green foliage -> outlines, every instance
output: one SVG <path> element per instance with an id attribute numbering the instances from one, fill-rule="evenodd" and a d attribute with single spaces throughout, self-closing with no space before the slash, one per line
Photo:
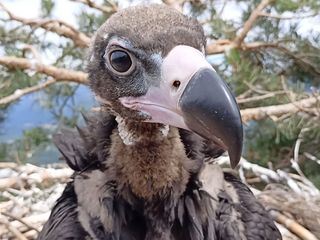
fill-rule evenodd
<path id="1" fill-rule="evenodd" d="M 5 144 L 0 144 L 0 161 L 4 160 L 7 155 L 8 149 L 7 150 L 7 145 Z"/>
<path id="2" fill-rule="evenodd" d="M 13 69 L 9 71 L 5 71 L 3 67 L 1 65 L 0 68 L 0 79 L 4 80 L 0 83 L 0 98 L 7 96 L 13 93 L 19 89 L 29 87 L 33 85 L 38 82 L 40 78 L 40 74 L 35 74 L 31 76 L 27 73 L 23 71 L 19 70 L 15 70 Z M 9 106 L 0 106 L 0 110 L 4 109 Z"/>
<path id="3" fill-rule="evenodd" d="M 47 17 L 50 16 L 53 9 L 55 5 L 55 2 L 52 0 L 41 0 L 41 9 L 42 15 L 43 17 Z"/>
<path id="4" fill-rule="evenodd" d="M 41 150 L 45 146 L 51 142 L 49 137 L 52 131 L 41 127 L 36 127 L 24 131 L 22 138 L 14 140 L 13 142 L 4 143 L 0 143 L 0 161 L 15 161 L 19 163 L 24 163 L 28 161 L 35 151 L 40 148 Z"/>
<path id="5" fill-rule="evenodd" d="M 316 184 L 320 187 L 320 179 L 319 177 L 320 165 L 307 159 L 303 155 L 304 152 L 312 152 L 316 158 L 320 159 L 320 131 L 319 118 L 312 119 L 306 118 L 304 114 L 300 113 L 292 117 L 286 119 L 277 124 L 270 119 L 262 121 L 250 123 L 246 132 L 245 153 L 244 152 L 245 157 L 267 167 L 267 162 L 272 162 L 275 168 L 287 168 L 291 165 L 290 160 L 294 157 L 293 152 L 297 139 L 303 139 L 299 150 L 300 155 L 299 160 L 301 160 L 300 164 L 305 174 Z"/>
<path id="6" fill-rule="evenodd" d="M 302 170 L 307 177 L 308 175 L 308 179 L 314 183 L 317 187 L 318 188 L 320 188 L 320 173 L 319 175 L 320 169 L 320 165 L 316 163 L 313 161 L 307 159 L 300 163 L 301 167 L 302 165 Z"/>
<path id="7" fill-rule="evenodd" d="M 104 22 L 109 16 L 106 16 L 102 14 L 91 13 L 87 13 L 89 12 L 83 10 L 78 16 L 78 20 L 79 28 L 80 31 L 85 33 L 91 36 Z"/>
<path id="8" fill-rule="evenodd" d="M 299 9 L 301 3 L 298 2 L 300 1 L 290 0 L 279 0 L 277 1 L 276 2 L 275 7 L 279 12 L 290 11 L 295 11 Z"/>
<path id="9" fill-rule="evenodd" d="M 23 135 L 23 139 L 26 144 L 31 145 L 38 146 L 42 143 L 44 142 L 48 142 L 49 140 L 48 136 L 46 135 L 48 134 L 43 128 L 37 127 L 32 129 L 26 130 L 24 131 Z"/>
<path id="10" fill-rule="evenodd" d="M 296 11 L 301 10 L 301 7 L 308 7 L 315 10 L 319 9 L 320 6 L 320 2 L 317 0 L 299 0 L 301 1 L 293 0 L 279 0 L 275 1 L 275 9 L 281 13 L 281 12 L 290 11 Z"/>
<path id="11" fill-rule="evenodd" d="M 252 124 L 249 128 L 246 135 L 246 148 L 245 157 L 254 161 L 266 167 L 268 162 L 272 162 L 276 167 L 284 166 L 288 166 L 290 154 L 292 150 L 292 147 L 295 142 L 297 135 L 291 134 L 287 134 L 284 129 L 279 128 L 274 122 L 269 119 L 263 121 L 251 123 Z"/>

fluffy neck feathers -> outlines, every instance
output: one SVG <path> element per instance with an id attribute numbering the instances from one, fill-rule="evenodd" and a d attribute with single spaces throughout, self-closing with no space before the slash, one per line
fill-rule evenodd
<path id="1" fill-rule="evenodd" d="M 118 124 L 118 133 L 122 140 L 125 145 L 135 145 L 145 141 L 150 142 L 154 141 L 158 142 L 159 141 L 163 141 L 167 136 L 169 132 L 169 126 L 160 124 L 148 123 L 139 122 L 135 121 L 129 121 L 124 119 L 117 115 L 116 120 Z"/>
<path id="2" fill-rule="evenodd" d="M 178 129 L 173 128 L 163 131 L 164 126 L 160 124 L 131 122 L 126 122 L 118 120 L 118 129 L 115 129 L 111 137 L 110 158 L 107 164 L 115 173 L 119 192 L 125 192 L 124 189 L 129 189 L 138 197 L 147 200 L 151 200 L 156 197 L 164 198 L 169 192 L 179 196 L 183 193 L 187 184 L 189 178 L 188 165 L 189 160 L 186 155 L 184 146 L 181 141 Z"/>

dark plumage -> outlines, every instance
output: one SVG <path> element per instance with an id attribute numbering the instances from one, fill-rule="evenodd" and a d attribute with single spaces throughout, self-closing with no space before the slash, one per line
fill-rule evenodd
<path id="1" fill-rule="evenodd" d="M 211 164 L 205 160 L 221 155 L 226 148 L 230 154 L 232 166 L 236 164 L 241 153 L 242 131 L 240 115 L 232 96 L 224 83 L 218 78 L 201 53 L 204 48 L 205 42 L 202 27 L 194 20 L 186 17 L 168 7 L 160 5 L 149 5 L 131 8 L 116 13 L 100 28 L 95 36 L 91 49 L 88 70 L 91 87 L 101 103 L 103 111 L 95 116 L 85 117 L 87 126 L 75 132 L 67 131 L 55 137 L 55 143 L 68 164 L 75 172 L 73 178 L 54 207 L 50 217 L 39 236 L 39 239 L 85 239 L 136 240 L 141 239 L 154 240 L 184 239 L 188 240 L 251 239 L 281 239 L 280 234 L 266 211 L 256 200 L 248 188 L 232 175 L 223 173 L 219 165 Z M 212 89 L 208 93 L 200 91 L 203 87 Z M 181 54 L 186 54 L 186 59 L 181 58 Z"/>

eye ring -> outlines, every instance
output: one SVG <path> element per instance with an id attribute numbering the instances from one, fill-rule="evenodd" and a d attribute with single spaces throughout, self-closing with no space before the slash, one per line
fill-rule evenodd
<path id="1" fill-rule="evenodd" d="M 104 58 L 107 64 L 108 69 L 112 71 L 115 74 L 120 76 L 124 76 L 128 75 L 134 71 L 135 67 L 135 60 L 134 56 L 130 52 L 125 49 L 119 47 L 115 47 L 110 49 L 105 53 Z"/>

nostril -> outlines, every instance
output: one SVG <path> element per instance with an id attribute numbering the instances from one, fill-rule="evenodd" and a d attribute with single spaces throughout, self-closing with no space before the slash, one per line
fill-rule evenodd
<path id="1" fill-rule="evenodd" d="M 172 85 L 173 85 L 174 88 L 178 89 L 180 87 L 181 83 L 179 80 L 175 80 Z"/>

